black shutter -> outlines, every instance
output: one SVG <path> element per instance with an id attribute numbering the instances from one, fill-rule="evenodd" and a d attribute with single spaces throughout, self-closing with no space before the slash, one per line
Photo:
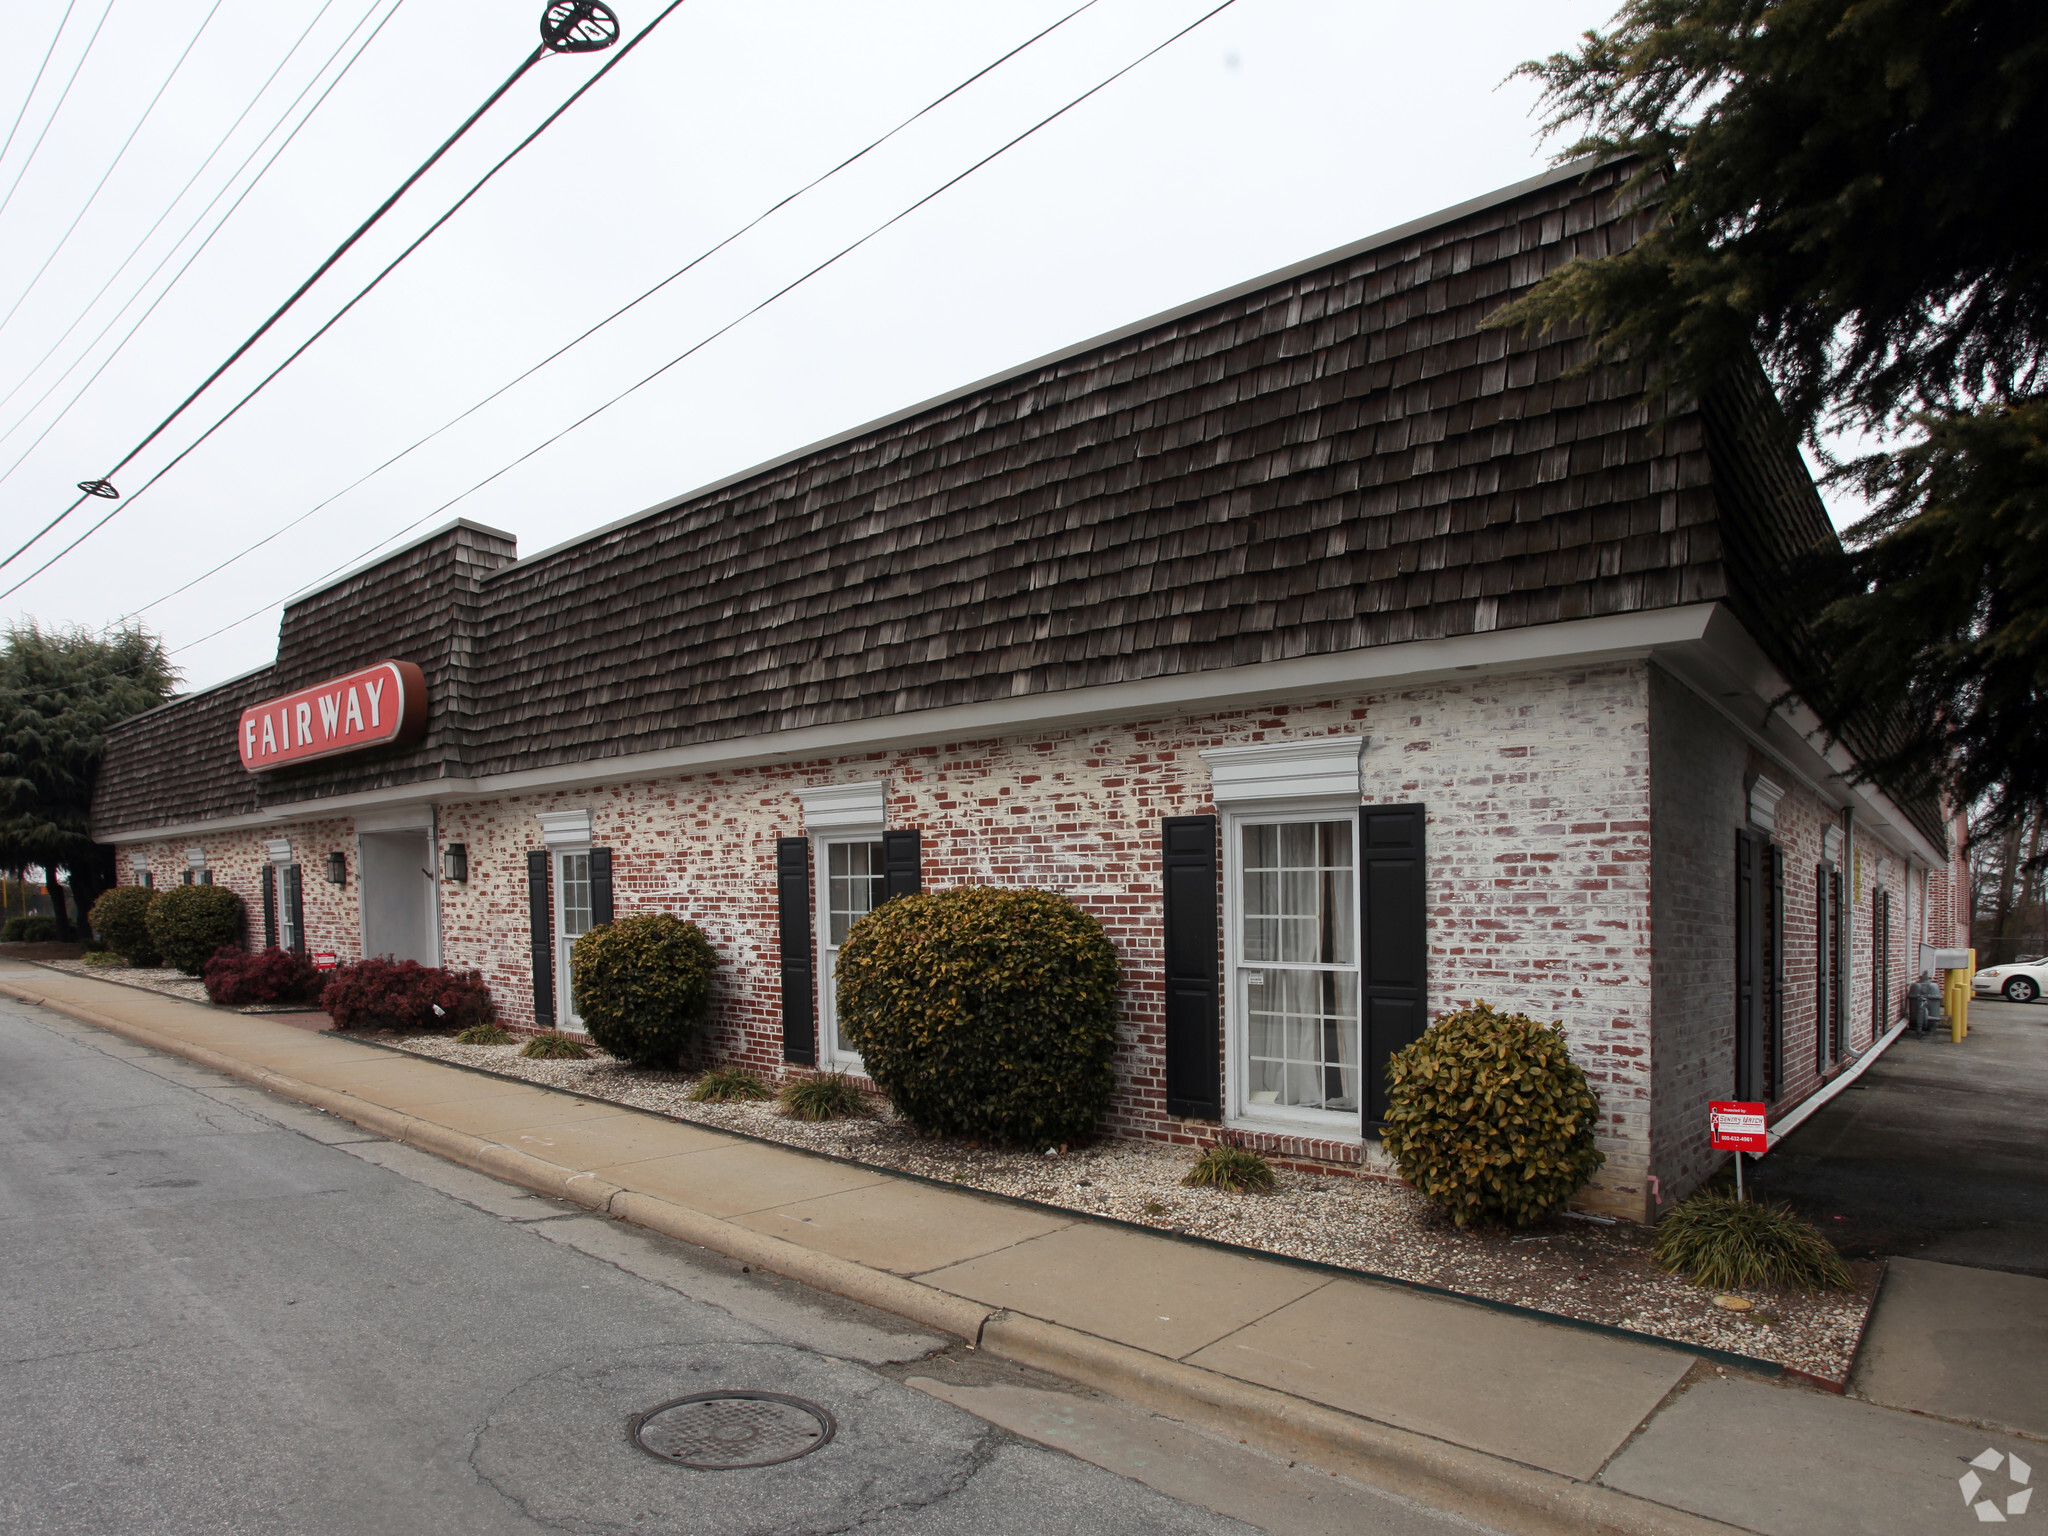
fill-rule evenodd
<path id="1" fill-rule="evenodd" d="M 284 867 L 283 874 L 285 907 L 291 917 L 291 926 L 294 937 L 294 953 L 303 956 L 307 953 L 308 945 L 304 917 L 301 868 L 297 863 Z"/>
<path id="2" fill-rule="evenodd" d="M 1766 997 L 1766 1030 L 1768 1049 L 1765 1083 L 1766 1096 L 1773 1102 L 1782 1094 L 1786 1075 L 1784 1064 L 1786 969 L 1786 911 L 1788 900 L 1785 850 L 1774 843 L 1768 850 L 1769 933 L 1768 986 Z"/>
<path id="3" fill-rule="evenodd" d="M 549 892 L 549 853 L 543 848 L 528 853 L 529 908 L 534 997 L 534 1018 L 537 1026 L 552 1027 L 555 1023 L 555 992 L 553 970 L 553 944 Z"/>
<path id="4" fill-rule="evenodd" d="M 603 926 L 614 922 L 614 910 L 612 872 L 612 850 L 608 848 L 591 848 L 589 855 L 589 875 L 593 926 Z"/>
<path id="5" fill-rule="evenodd" d="M 261 868 L 261 886 L 263 925 L 263 948 L 268 949 L 278 945 L 276 871 L 275 865 L 267 862 Z"/>
<path id="6" fill-rule="evenodd" d="M 1847 982 L 1850 974 L 1848 946 L 1850 936 L 1849 927 L 1843 920 L 1844 877 L 1840 866 L 1830 866 L 1828 881 L 1828 900 L 1831 974 L 1830 978 L 1829 1055 L 1830 1062 L 1838 1062 L 1842 1056 L 1848 1016 Z"/>
<path id="7" fill-rule="evenodd" d="M 1162 824 L 1162 868 L 1166 1095 L 1169 1115 L 1213 1120 L 1221 1118 L 1218 956 L 1219 945 L 1217 817 L 1211 816 L 1165 818 Z"/>
<path id="8" fill-rule="evenodd" d="M 784 1061 L 813 1066 L 816 1060 L 814 1020 L 816 990 L 814 970 L 809 838 L 790 837 L 777 840 L 777 889 Z"/>
<path id="9" fill-rule="evenodd" d="M 884 902 L 902 896 L 921 894 L 921 834 L 917 829 L 884 831 L 882 835 L 884 875 Z"/>
<path id="10" fill-rule="evenodd" d="M 1361 1000 L 1364 1089 L 1360 1113 L 1368 1130 L 1383 1123 L 1388 1109 L 1387 1065 L 1393 1055 L 1422 1036 L 1426 1029 L 1427 905 L 1424 805 L 1364 806 L 1360 814 L 1361 842 L 1360 872 L 1363 943 Z"/>
<path id="11" fill-rule="evenodd" d="M 1748 830 L 1736 829 L 1735 908 L 1735 992 L 1734 1097 L 1745 1102 L 1761 1099 L 1763 923 L 1761 919 L 1761 876 L 1758 838 Z"/>

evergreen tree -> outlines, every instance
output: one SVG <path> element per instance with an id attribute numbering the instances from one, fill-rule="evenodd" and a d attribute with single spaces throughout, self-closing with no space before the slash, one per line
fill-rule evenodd
<path id="1" fill-rule="evenodd" d="M 1557 268 L 1494 320 L 1533 331 L 1583 326 L 1590 364 L 1625 357 L 1648 367 L 1652 384 L 1697 392 L 1760 357 L 1794 427 L 1816 445 L 1829 432 L 1866 433 L 1904 446 L 1835 466 L 1837 482 L 1861 490 L 1874 510 L 1846 532 L 1847 551 L 1816 551 L 1811 569 L 1786 573 L 1794 591 L 1813 595 L 1831 664 L 1827 676 L 1797 680 L 1810 705 L 1837 731 L 1870 699 L 1901 700 L 1901 729 L 1865 769 L 1893 789 L 1980 807 L 1980 827 L 1997 832 L 2048 805 L 2048 219 L 2037 181 L 2048 150 L 2048 7 L 2011 0 L 1629 0 L 1606 32 L 1588 32 L 1575 49 L 1523 67 L 1545 87 L 1545 133 L 1582 132 L 1567 153 L 1636 156 L 1629 192 L 1653 214 L 1647 235 L 1626 251 Z"/>
<path id="2" fill-rule="evenodd" d="M 109 727 L 170 698 L 176 675 L 158 639 L 136 629 L 98 635 L 82 630 L 42 630 L 33 622 L 9 628 L 0 656 L 0 866 L 18 873 L 31 865 L 43 866 L 61 938 L 72 938 L 58 874 L 68 873 L 81 920 L 101 891 L 115 883 L 112 850 L 91 840 L 91 797 Z"/>

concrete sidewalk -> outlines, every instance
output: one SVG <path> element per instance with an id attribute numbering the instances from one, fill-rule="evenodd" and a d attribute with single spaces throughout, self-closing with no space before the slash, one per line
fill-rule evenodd
<path id="1" fill-rule="evenodd" d="M 6 965 L 0 990 L 221 1070 L 466 1165 L 910 1318 L 996 1355 L 1074 1379 L 1150 1408 L 1509 1529 L 1634 1532 L 1938 1530 L 1957 1517 L 1976 1523 L 1956 1489 L 1965 1462 L 1990 1445 L 2040 1460 L 2027 1440 L 1774 1384 L 1729 1378 L 1682 1352 L 1249 1255 L 1221 1252 L 964 1191 L 946 1190 L 704 1128 L 97 980 Z M 1950 1383 L 1932 1412 L 2008 1425 L 2014 1414 L 1969 1414 L 1967 1384 Z M 1888 1399 L 1918 1409 L 1910 1380 Z M 2048 1435 L 2048 1424 L 2018 1423 L 2023 1435 Z M 1842 1478 L 1819 1475 L 1831 1454 Z"/>

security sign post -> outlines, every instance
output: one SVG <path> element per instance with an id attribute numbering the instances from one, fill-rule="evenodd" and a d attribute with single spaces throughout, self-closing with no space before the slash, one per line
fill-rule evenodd
<path id="1" fill-rule="evenodd" d="M 1729 1101 L 1710 1101 L 1710 1146 L 1718 1150 L 1733 1150 L 1738 1199 L 1743 1200 L 1742 1154 L 1746 1152 L 1758 1157 L 1768 1151 L 1765 1104 L 1761 1102 Z"/>

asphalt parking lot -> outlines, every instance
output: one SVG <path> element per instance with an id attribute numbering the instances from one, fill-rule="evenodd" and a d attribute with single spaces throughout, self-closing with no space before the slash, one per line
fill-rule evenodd
<path id="1" fill-rule="evenodd" d="M 1754 1187 L 1766 1196 L 1785 1200 L 1819 1223 L 1849 1256 L 1896 1255 L 2048 1277 L 2048 1003 L 1976 1002 L 1971 1003 L 1969 1038 L 1953 1044 L 1944 1031 L 1921 1041 L 1909 1032 L 1857 1081 L 1754 1166 Z"/>

